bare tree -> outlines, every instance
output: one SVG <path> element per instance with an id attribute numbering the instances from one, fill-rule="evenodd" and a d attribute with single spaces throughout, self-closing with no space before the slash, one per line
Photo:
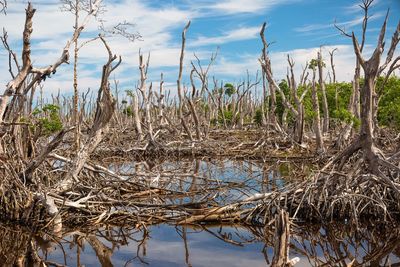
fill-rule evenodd
<path id="1" fill-rule="evenodd" d="M 353 88 L 348 109 L 353 116 L 358 119 L 360 118 L 360 86 L 361 70 L 361 66 L 358 57 L 356 57 L 355 71 L 352 84 Z M 364 13 L 363 21 L 362 26 L 362 35 L 361 39 L 360 52 L 362 53 L 365 45 L 366 39 L 366 32 L 368 24 L 369 16 L 369 10 L 374 0 L 362 0 L 360 6 Z M 339 135 L 336 141 L 335 146 L 341 150 L 351 135 L 352 128 L 354 124 L 352 120 L 351 122 L 347 124 L 345 128 Z M 343 35 L 347 37 L 352 38 L 352 34 L 346 32 L 345 28 L 341 28 L 335 24 L 335 26 Z"/>
<path id="2" fill-rule="evenodd" d="M 263 75 L 267 77 L 269 92 L 269 102 L 270 106 L 269 115 L 270 123 L 276 128 L 280 128 L 277 123 L 275 114 L 276 104 L 276 86 L 272 86 L 269 75 L 270 72 L 272 76 L 272 69 L 266 70 L 265 71 L 263 67 Z M 260 34 L 260 35 L 263 45 L 261 60 L 266 63 L 266 64 L 270 66 L 270 60 L 268 54 L 268 49 L 269 45 L 266 40 L 264 32 L 265 32 L 266 23 L 264 23 L 261 29 Z"/>
<path id="3" fill-rule="evenodd" d="M 132 93 L 132 97 L 133 113 L 135 125 L 136 130 L 138 135 L 139 141 L 142 141 L 143 139 L 143 131 L 142 131 L 140 115 L 139 110 L 139 104 L 137 95 L 134 93 Z"/>
<path id="4" fill-rule="evenodd" d="M 111 93 L 110 88 L 109 78 L 111 74 L 121 63 L 121 57 L 118 58 L 117 56 L 112 54 L 111 50 L 105 40 L 101 36 L 101 39 L 109 55 L 107 63 L 103 67 L 101 82 L 98 94 L 96 111 L 93 124 L 89 131 L 88 137 L 85 143 L 79 150 L 76 156 L 69 166 L 69 170 L 65 175 L 65 177 L 57 187 L 62 190 L 68 189 L 74 182 L 79 182 L 78 175 L 81 171 L 90 155 L 108 132 L 108 125 L 114 113 L 116 101 L 114 99 Z M 117 58 L 119 59 L 117 63 L 113 65 L 113 63 Z"/>
<path id="5" fill-rule="evenodd" d="M 321 131 L 320 118 L 319 104 L 317 91 L 316 82 L 316 68 L 315 64 L 310 64 L 310 68 L 312 69 L 312 79 L 311 83 L 312 93 L 312 102 L 314 114 L 314 120 L 313 120 L 315 136 L 316 136 L 317 149 L 317 153 L 320 154 L 324 152 L 325 151 L 323 139 Z"/>
<path id="6" fill-rule="evenodd" d="M 140 77 L 140 81 L 139 86 L 138 88 L 141 93 L 143 101 L 145 113 L 145 119 L 150 141 L 154 143 L 154 139 L 153 128 L 151 118 L 151 106 L 152 88 L 152 84 L 150 84 L 149 88 L 147 88 L 146 83 L 149 64 L 150 58 L 150 53 L 148 56 L 146 62 L 144 62 L 143 57 L 143 56 L 139 50 L 139 68 L 141 76 Z"/>
<path id="7" fill-rule="evenodd" d="M 334 54 L 338 49 L 336 48 L 331 51 L 329 51 L 330 57 L 330 61 L 332 72 L 333 77 L 333 81 L 331 82 L 336 83 L 336 73 L 334 61 Z"/>
<path id="8" fill-rule="evenodd" d="M 330 57 L 330 62 L 332 71 L 333 81 L 332 81 L 334 85 L 335 89 L 335 108 L 338 109 L 338 93 L 336 83 L 336 73 L 334 61 L 334 54 L 336 50 L 337 52 L 337 48 L 336 48 L 331 51 L 329 51 Z"/>
<path id="9" fill-rule="evenodd" d="M 361 70 L 360 62 L 358 57 L 356 57 L 356 63 L 355 72 L 353 80 L 353 91 L 350 102 L 349 109 L 356 118 L 360 118 L 360 80 L 361 74 L 360 70 Z M 364 13 L 363 21 L 362 26 L 362 31 L 361 44 L 359 47 L 361 53 L 362 53 L 365 45 L 366 39 L 366 32 L 368 24 L 369 17 L 369 10 L 374 0 L 362 0 L 360 5 L 359 5 L 362 9 Z M 348 33 L 344 28 L 341 28 L 335 24 L 335 27 L 345 36 L 352 38 L 352 34 Z"/>
<path id="10" fill-rule="evenodd" d="M 337 160 L 341 159 L 341 166 L 354 153 L 359 150 L 362 150 L 363 154 L 363 158 L 367 165 L 370 173 L 381 175 L 380 171 L 378 167 L 382 165 L 400 171 L 397 167 L 386 161 L 381 151 L 376 147 L 375 142 L 373 116 L 374 112 L 377 107 L 373 100 L 375 92 L 376 83 L 378 75 L 384 71 L 392 60 L 396 48 L 399 41 L 400 29 L 400 19 L 396 29 L 393 35 L 391 44 L 383 64 L 381 66 L 381 58 L 384 52 L 386 28 L 389 12 L 388 11 L 380 31 L 378 42 L 374 51 L 369 59 L 365 59 L 362 52 L 363 43 L 359 43 L 353 31 L 352 36 L 352 40 L 354 49 L 357 59 L 364 71 L 364 84 L 361 90 L 361 125 L 359 135 L 336 159 Z M 393 71 L 393 68 L 398 68 L 400 65 L 392 64 L 390 67 L 389 71 Z M 373 1 L 364 1 L 363 2 L 367 8 Z"/>
<path id="11" fill-rule="evenodd" d="M 300 79 L 300 84 L 304 89 L 304 90 L 300 97 L 299 94 L 298 87 L 295 80 L 294 69 L 295 62 L 293 60 L 288 54 L 287 59 L 289 66 L 289 71 L 290 75 L 287 75 L 288 84 L 291 91 L 293 100 L 297 111 L 297 115 L 295 124 L 294 129 L 294 138 L 297 143 L 302 144 L 303 140 L 304 124 L 304 112 L 305 114 L 304 108 L 303 101 L 308 91 L 308 87 L 304 86 L 307 79 L 308 71 L 306 75 L 306 71 L 308 66 L 307 62 Z"/>
<path id="12" fill-rule="evenodd" d="M 212 103 L 214 107 L 216 104 L 216 100 L 213 93 L 209 91 L 208 78 L 208 74 L 210 69 L 212 65 L 215 61 L 218 54 L 218 48 L 216 52 L 211 54 L 211 56 L 210 60 L 205 68 L 203 68 L 203 67 L 200 60 L 195 53 L 195 56 L 197 65 L 193 61 L 191 62 L 192 68 L 195 72 L 197 77 L 200 81 L 201 83 L 201 87 L 200 94 L 201 96 L 205 94 L 207 91 L 208 106 L 210 108 L 205 110 L 205 121 L 204 134 L 206 139 L 207 137 L 210 125 L 211 117 L 212 117 L 211 113 L 212 113 L 210 104 Z M 205 101 L 205 99 L 202 100 Z"/>
<path id="13" fill-rule="evenodd" d="M 323 61 L 321 51 L 319 51 L 317 57 L 317 62 L 319 78 L 319 83 L 320 89 L 322 93 L 322 105 L 324 114 L 323 115 L 323 133 L 325 133 L 329 131 L 329 112 L 327 98 L 326 93 L 326 89 L 324 80 L 323 69 L 325 67 L 325 63 Z"/>
<path id="14" fill-rule="evenodd" d="M 191 22 L 189 21 L 182 31 L 182 41 L 180 58 L 179 71 L 177 82 L 178 95 L 179 101 L 178 113 L 179 121 L 180 119 L 182 125 L 190 140 L 193 140 L 190 130 L 187 125 L 186 121 L 183 115 L 183 108 L 184 102 L 182 86 L 183 63 L 184 58 L 184 54 L 186 42 L 186 33 L 189 27 Z"/>
<path id="15" fill-rule="evenodd" d="M 79 34 L 73 41 L 74 47 L 74 52 L 73 75 L 73 87 L 74 91 L 73 104 L 73 124 L 75 128 L 75 145 L 77 151 L 80 147 L 80 129 L 78 105 L 79 94 L 78 85 L 78 74 L 77 70 L 78 62 L 78 53 L 80 48 L 78 45 Z M 74 29 L 78 29 L 79 25 L 80 15 L 81 11 L 90 12 L 92 4 L 96 4 L 100 6 L 102 0 L 61 0 L 62 6 L 62 10 L 69 11 L 74 14 Z"/>

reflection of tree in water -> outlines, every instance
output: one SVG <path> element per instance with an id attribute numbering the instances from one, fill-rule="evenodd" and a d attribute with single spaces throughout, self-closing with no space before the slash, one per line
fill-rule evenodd
<path id="1" fill-rule="evenodd" d="M 27 234 L 21 234 L 21 231 L 8 229 L 8 227 L 0 226 L 0 261 L 3 265 L 8 266 L 16 265 L 19 266 L 23 266 L 24 258 L 27 258 L 28 247 L 30 244 L 30 236 Z"/>
<path id="2" fill-rule="evenodd" d="M 142 225 L 136 225 L 141 229 L 118 227 L 107 227 L 100 229 L 73 230 L 60 236 L 54 236 L 46 234 L 39 235 L 30 233 L 21 227 L 0 226 L 0 261 L 3 266 L 52 266 L 81 265 L 80 258 L 85 251 L 84 246 L 90 246 L 96 255 L 99 266 L 110 267 L 115 265 L 110 257 L 121 247 L 129 245 L 137 248 L 130 259 L 125 261 L 125 266 L 129 266 L 135 262 L 150 263 L 146 261 L 147 251 L 152 249 L 146 247 L 151 231 Z M 324 228 L 317 225 L 309 225 L 301 227 L 293 225 L 290 246 L 290 257 L 301 257 L 300 265 L 323 266 L 400 266 L 400 228 L 379 229 L 362 229 L 356 232 L 336 225 L 331 225 Z M 208 225 L 188 226 L 176 226 L 176 231 L 182 239 L 186 264 L 191 267 L 190 254 L 190 236 L 200 233 L 205 233 L 232 246 L 243 246 L 256 242 L 265 242 L 263 251 L 267 264 L 271 263 L 275 241 L 274 228 L 250 227 L 239 225 Z M 62 251 L 64 255 L 55 260 L 52 254 L 55 250 Z M 76 259 L 76 263 L 66 262 L 67 258 Z"/>
<path id="3" fill-rule="evenodd" d="M 93 250 L 97 258 L 99 266 L 108 267 L 114 266 L 112 262 L 111 258 L 116 248 L 126 245 L 130 242 L 137 242 L 138 246 L 137 255 L 135 258 L 139 257 L 140 248 L 148 237 L 148 231 L 132 230 L 125 228 L 115 228 L 96 230 L 77 230 L 60 235 L 38 234 L 34 234 L 21 227 L 0 226 L 0 266 L 31 266 L 35 267 L 50 266 L 70 266 L 71 262 L 67 262 L 67 258 L 76 258 L 76 266 L 81 266 L 81 255 L 84 251 L 85 244 L 90 246 Z M 52 252 L 58 249 L 64 254 L 56 260 L 50 260 Z M 75 247 L 76 255 L 71 255 Z M 137 236 L 143 237 L 138 239 Z M 108 246 L 105 244 L 112 244 Z"/>
<path id="4" fill-rule="evenodd" d="M 292 237 L 290 241 L 290 253 L 294 256 L 300 256 L 304 263 L 304 258 L 308 260 L 308 264 L 312 266 L 341 266 L 345 267 L 350 266 L 400 266 L 400 259 L 398 258 L 400 254 L 400 228 L 394 228 L 381 229 L 373 228 L 365 228 L 356 230 L 337 225 L 329 225 L 325 228 L 318 225 L 307 225 L 302 227 L 297 226 L 291 227 Z M 265 237 L 266 246 L 273 246 L 273 239 L 274 241 L 273 231 L 268 231 Z"/>

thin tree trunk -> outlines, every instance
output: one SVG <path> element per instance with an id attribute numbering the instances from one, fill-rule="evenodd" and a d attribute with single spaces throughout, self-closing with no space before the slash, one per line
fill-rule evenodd
<path id="1" fill-rule="evenodd" d="M 314 113 L 314 120 L 313 122 L 314 126 L 314 130 L 316 138 L 317 148 L 317 153 L 320 154 L 324 152 L 325 150 L 322 135 L 320 123 L 320 119 L 319 104 L 317 91 L 316 82 L 316 72 L 314 68 L 313 70 L 312 85 L 312 101 Z"/>
<path id="2" fill-rule="evenodd" d="M 180 59 L 179 72 L 177 82 L 178 96 L 179 100 L 178 115 L 180 121 L 190 140 L 193 141 L 193 139 L 190 131 L 188 127 L 187 126 L 185 119 L 183 115 L 183 101 L 182 82 L 183 62 L 184 58 L 184 54 L 186 39 L 186 33 L 189 27 L 191 22 L 189 21 L 182 31 L 182 41 Z"/>
<path id="3" fill-rule="evenodd" d="M 276 104 L 276 94 L 275 87 L 271 82 L 271 81 L 268 77 L 268 73 L 264 70 L 263 72 L 266 76 L 268 81 L 269 94 L 270 98 L 269 100 L 270 104 L 269 111 L 269 116 L 270 124 L 275 125 L 277 125 L 276 114 L 275 116 Z M 260 32 L 260 34 L 262 41 L 263 45 L 262 54 L 262 60 L 270 64 L 267 52 L 268 44 L 266 41 L 264 33 L 265 31 L 266 23 L 264 23 Z M 271 76 L 272 74 L 272 69 L 271 71 Z M 280 128 L 279 126 L 275 128 Z"/>
<path id="4" fill-rule="evenodd" d="M 321 52 L 318 52 L 318 67 L 319 79 L 319 83 L 322 94 L 322 105 L 324 114 L 323 115 L 323 133 L 327 133 L 329 130 L 329 113 L 328 104 L 327 100 L 325 83 L 323 80 L 323 64 Z"/>
<path id="5" fill-rule="evenodd" d="M 78 99 L 79 95 L 78 88 L 77 70 L 78 56 L 78 39 L 77 37 L 74 41 L 74 56 L 73 77 L 73 86 L 74 90 L 73 105 L 73 124 L 75 128 L 74 135 L 75 147 L 76 151 L 79 151 L 80 145 L 80 128 L 79 124 L 78 105 Z M 76 30 L 79 25 L 79 0 L 75 0 L 75 24 L 74 26 Z"/>

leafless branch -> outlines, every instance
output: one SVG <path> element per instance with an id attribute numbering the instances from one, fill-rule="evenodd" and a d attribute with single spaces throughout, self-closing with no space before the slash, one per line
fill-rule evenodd
<path id="1" fill-rule="evenodd" d="M 103 21 L 99 27 L 100 30 L 107 34 L 121 36 L 132 42 L 136 41 L 137 40 L 143 40 L 141 34 L 138 32 L 133 30 L 136 26 L 136 24 L 130 22 L 124 21 L 115 25 L 110 28 L 106 28 Z"/>
<path id="2" fill-rule="evenodd" d="M 385 62 L 379 69 L 379 72 L 377 73 L 381 74 L 386 68 L 391 61 L 392 61 L 395 51 L 400 40 L 400 19 L 399 21 L 396 30 L 393 35 L 392 38 L 390 48 L 389 48 Z M 391 64 L 393 65 L 391 67 L 396 65 Z"/>
<path id="3" fill-rule="evenodd" d="M 7 0 L 0 0 L 0 14 L 1 12 L 5 14 L 6 14 L 7 4 Z"/>

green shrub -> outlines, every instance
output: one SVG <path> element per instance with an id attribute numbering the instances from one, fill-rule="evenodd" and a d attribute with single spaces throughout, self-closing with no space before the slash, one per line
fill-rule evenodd
<path id="1" fill-rule="evenodd" d="M 257 125 L 261 125 L 262 123 L 262 112 L 261 108 L 260 108 L 256 110 L 255 113 L 254 117 L 254 121 Z"/>
<path id="2" fill-rule="evenodd" d="M 127 106 L 129 107 L 124 108 L 122 112 L 124 112 L 122 113 L 128 116 L 128 117 L 132 117 L 133 115 L 133 110 L 131 106 Z"/>
<path id="3" fill-rule="evenodd" d="M 386 84 L 382 92 L 382 95 L 378 107 L 378 121 L 381 126 L 386 126 L 394 128 L 400 131 L 400 78 L 396 77 L 391 77 Z M 379 78 L 377 84 L 377 88 L 379 89 L 383 81 L 383 78 Z"/>
<path id="4" fill-rule="evenodd" d="M 48 136 L 62 130 L 63 126 L 59 113 L 60 107 L 56 105 L 52 104 L 46 104 L 42 109 L 38 108 L 37 108 L 32 112 L 34 125 L 33 123 L 33 130 L 40 130 L 42 134 Z"/>

